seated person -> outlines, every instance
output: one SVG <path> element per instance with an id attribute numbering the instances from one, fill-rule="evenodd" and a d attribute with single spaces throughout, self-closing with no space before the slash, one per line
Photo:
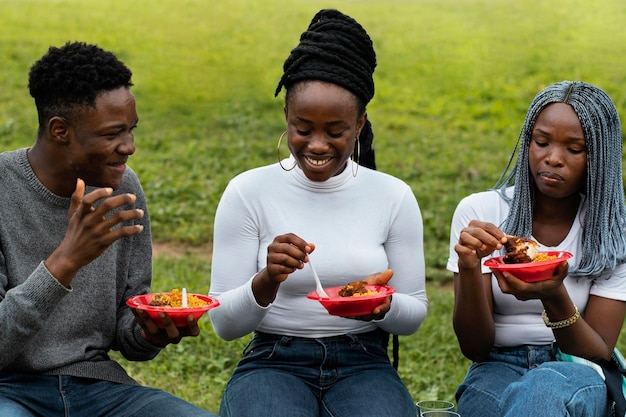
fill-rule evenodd
<path id="1" fill-rule="evenodd" d="M 132 296 L 148 292 L 151 284 L 152 257 L 150 223 L 144 194 L 137 176 L 126 164 L 135 149 L 133 132 L 139 122 L 131 87 L 131 71 L 111 53 L 89 44 L 75 42 L 52 48 L 30 69 L 29 88 L 38 111 L 39 129 L 34 146 L 0 154 L 0 297 L 0 416 L 136 416 L 207 416 L 214 415 L 164 391 L 138 385 L 107 352 L 118 349 L 129 360 L 145 361 L 154 358 L 168 343 L 178 343 L 182 337 L 199 335 L 197 323 L 190 319 L 188 327 L 179 329 L 165 316 L 165 329 L 159 329 L 154 322 L 128 308 L 124 302 Z"/>
<path id="2" fill-rule="evenodd" d="M 608 417 L 611 405 L 604 380 L 592 367 L 576 362 L 558 361 L 563 353 L 590 361 L 611 358 L 623 324 L 626 311 L 626 220 L 622 174 L 622 135 L 618 113 L 611 99 L 600 89 L 587 83 L 563 81 L 538 92 L 529 109 L 520 136 L 517 162 L 511 170 L 507 169 L 494 189 L 470 195 L 460 202 L 453 216 L 448 267 L 454 274 L 455 305 L 453 318 L 455 331 L 462 351 L 473 362 L 456 395 L 459 413 L 464 417 L 502 417 L 549 416 Z M 507 272 L 491 271 L 483 265 L 483 259 L 502 255 L 503 246 L 518 238 L 529 239 L 538 244 L 539 251 L 568 251 L 574 256 L 562 263 L 548 280 L 528 283 Z"/>
<path id="3" fill-rule="evenodd" d="M 222 306 L 209 312 L 217 334 L 228 341 L 256 332 L 226 387 L 220 406 L 221 417 L 253 417 L 258 416 L 415 417 L 415 404 L 387 355 L 386 334 L 410 335 L 418 330 L 427 313 L 421 210 L 411 189 L 404 181 L 376 170 L 372 144 L 373 135 L 366 108 L 374 93 L 373 71 L 377 63 L 372 41 L 358 21 L 338 11 L 326 9 L 317 13 L 284 64 L 284 72 L 276 93 L 285 87 L 284 113 L 286 125 L 285 136 L 290 155 L 268 166 L 249 170 L 232 179 L 222 196 L 215 218 L 214 246 L 210 295 L 218 296 Z M 383 299 L 369 314 L 348 318 L 330 315 L 321 304 L 305 296 L 316 287 L 308 259 L 312 258 L 324 287 L 341 286 L 362 279 L 395 287 L 396 293 Z"/>

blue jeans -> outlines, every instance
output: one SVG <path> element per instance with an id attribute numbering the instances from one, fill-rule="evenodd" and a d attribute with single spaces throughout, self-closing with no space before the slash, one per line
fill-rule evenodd
<path id="1" fill-rule="evenodd" d="M 25 417 L 152 417 L 160 416 L 165 417 L 201 417 L 214 415 L 164 391 L 139 385 L 132 385 L 68 376 L 49 376 L 9 372 L 0 372 L 0 416 Z"/>
<path id="2" fill-rule="evenodd" d="M 221 401 L 220 417 L 256 417 L 260 416 L 291 417 L 415 417 L 416 411 L 412 398 L 391 364 L 379 333 L 373 332 L 315 339 L 265 334 L 257 332 L 244 351 L 244 355 L 228 383 Z"/>
<path id="3" fill-rule="evenodd" d="M 456 391 L 457 408 L 462 417 L 516 417 L 535 416 L 601 417 L 610 415 L 605 383 L 598 373 L 590 367 L 577 363 L 555 361 L 555 349 L 552 345 L 536 346 L 527 345 L 513 348 L 496 348 L 491 352 L 489 361 L 471 364 L 464 380 Z"/>

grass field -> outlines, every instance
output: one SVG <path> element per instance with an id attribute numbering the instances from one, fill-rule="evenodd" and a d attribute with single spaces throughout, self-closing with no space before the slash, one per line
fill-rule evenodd
<path id="1" fill-rule="evenodd" d="M 335 7 L 355 17 L 371 33 L 378 56 L 375 96 L 368 109 L 375 133 L 378 167 L 409 182 L 418 200 L 424 218 L 428 287 L 432 310 L 418 334 L 402 338 L 400 373 L 416 399 L 450 399 L 468 364 L 458 350 L 450 322 L 452 299 L 446 268 L 449 224 L 455 206 L 463 196 L 495 184 L 514 146 L 528 103 L 542 86 L 565 79 L 585 80 L 601 87 L 613 98 L 621 115 L 626 114 L 626 26 L 626 4 L 621 0 L 544 2 L 537 0 L 344 0 L 332 1 L 290 0 L 159 0 L 107 0 L 0 0 L 0 151 L 32 144 L 36 131 L 34 106 L 27 90 L 28 67 L 51 46 L 74 40 L 96 43 L 117 53 L 133 71 L 140 122 L 136 135 L 137 152 L 130 162 L 141 178 L 150 203 L 155 241 L 162 248 L 155 260 L 155 291 L 184 285 L 202 293 L 209 288 L 213 213 L 227 181 L 242 170 L 275 162 L 275 144 L 283 128 L 282 97 L 272 97 L 283 62 L 316 11 L 325 7 Z M 201 337 L 170 347 L 151 363 L 123 363 L 138 380 L 171 391 L 216 412 L 220 394 L 246 340 L 227 343 L 218 339 L 205 319 Z"/>

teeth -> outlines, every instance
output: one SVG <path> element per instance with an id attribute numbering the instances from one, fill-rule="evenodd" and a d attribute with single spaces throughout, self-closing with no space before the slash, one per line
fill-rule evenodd
<path id="1" fill-rule="evenodd" d="M 329 159 L 320 160 L 316 160 L 308 158 L 307 158 L 310 163 L 314 165 L 319 166 L 323 165 L 329 161 Z"/>

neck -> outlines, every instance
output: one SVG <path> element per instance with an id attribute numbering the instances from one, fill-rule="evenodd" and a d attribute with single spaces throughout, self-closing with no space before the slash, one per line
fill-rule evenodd
<path id="1" fill-rule="evenodd" d="M 578 212 L 580 201 L 580 195 L 576 193 L 568 197 L 555 199 L 541 194 L 535 196 L 533 211 L 533 226 L 532 234 L 541 243 L 548 246 L 556 246 L 563 241 L 569 232 Z"/>
<path id="2" fill-rule="evenodd" d="M 59 159 L 51 149 L 46 149 L 39 139 L 27 152 L 27 157 L 32 169 L 36 176 L 43 185 L 54 194 L 65 197 L 70 197 L 75 190 L 76 182 L 76 177 L 69 178 L 66 172 L 54 168 L 59 166 Z"/>

